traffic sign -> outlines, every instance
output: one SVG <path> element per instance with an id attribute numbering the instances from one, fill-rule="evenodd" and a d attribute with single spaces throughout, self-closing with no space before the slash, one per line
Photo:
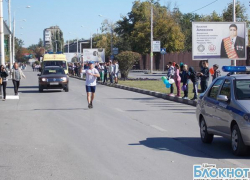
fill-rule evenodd
<path id="1" fill-rule="evenodd" d="M 113 54 L 116 55 L 118 54 L 118 48 L 113 48 Z"/>
<path id="2" fill-rule="evenodd" d="M 114 55 L 111 55 L 110 58 L 112 61 L 114 59 Z"/>
<path id="3" fill-rule="evenodd" d="M 166 48 L 161 48 L 161 54 L 164 54 L 162 55 L 166 54 Z"/>
<path id="4" fill-rule="evenodd" d="M 160 49 L 161 45 L 161 41 L 153 41 L 153 52 L 160 52 L 161 51 L 161 47 Z"/>

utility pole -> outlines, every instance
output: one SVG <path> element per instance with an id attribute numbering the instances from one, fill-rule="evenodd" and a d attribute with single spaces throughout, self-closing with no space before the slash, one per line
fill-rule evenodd
<path id="1" fill-rule="evenodd" d="M 10 33 L 9 38 L 9 51 L 10 55 L 9 53 L 10 67 L 10 72 L 11 70 L 13 65 L 11 64 L 13 64 L 12 53 L 12 33 Z M 8 10 L 9 24 L 9 28 L 11 32 L 11 0 L 8 0 Z"/>
<path id="2" fill-rule="evenodd" d="M 4 35 L 3 20 L 3 0 L 0 0 L 0 47 L 1 45 L 0 51 L 1 51 L 0 53 L 1 65 L 5 65 L 5 61 L 4 48 Z"/>
<path id="3" fill-rule="evenodd" d="M 13 54 L 12 52 L 13 57 L 12 58 L 14 63 L 15 61 L 15 17 L 14 15 L 13 22 L 13 33 L 12 31 L 13 35 L 13 39 L 12 37 L 13 43 Z M 11 68 L 12 68 L 12 67 L 11 66 Z"/>
<path id="4" fill-rule="evenodd" d="M 233 0 L 233 22 L 236 22 L 236 18 L 235 7 L 235 0 Z M 234 66 L 236 66 L 236 59 L 232 60 L 234 61 Z"/>
<path id="5" fill-rule="evenodd" d="M 153 71 L 153 6 L 151 2 L 151 50 L 150 54 L 151 62 L 150 60 L 151 64 L 150 72 L 152 75 Z"/>

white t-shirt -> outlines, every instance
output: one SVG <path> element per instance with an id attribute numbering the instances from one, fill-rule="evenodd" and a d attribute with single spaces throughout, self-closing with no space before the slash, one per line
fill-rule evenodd
<path id="1" fill-rule="evenodd" d="M 87 69 L 82 71 L 84 73 L 86 73 L 86 86 L 96 86 L 96 81 L 97 77 L 90 75 L 89 74 L 89 73 L 94 74 L 99 74 L 98 70 L 95 68 L 91 69 Z"/>

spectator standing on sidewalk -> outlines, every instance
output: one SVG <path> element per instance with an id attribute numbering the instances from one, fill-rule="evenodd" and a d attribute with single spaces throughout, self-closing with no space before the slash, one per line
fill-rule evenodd
<path id="1" fill-rule="evenodd" d="M 111 59 L 109 62 L 109 73 L 110 83 L 113 83 L 113 73 L 114 69 Z"/>
<path id="2" fill-rule="evenodd" d="M 95 62 L 89 61 L 89 69 L 85 70 L 83 70 L 83 73 L 86 73 L 86 88 L 87 96 L 88 108 L 93 108 L 93 102 L 96 89 L 96 81 L 99 76 L 100 78 L 100 75 L 97 69 L 95 68 L 94 67 L 94 63 Z"/>
<path id="3" fill-rule="evenodd" d="M 26 78 L 22 71 L 19 67 L 17 62 L 14 63 L 14 68 L 12 70 L 12 79 L 14 87 L 14 91 L 15 95 L 18 95 L 18 91 L 20 84 L 20 82 L 22 78 Z"/>
<path id="4" fill-rule="evenodd" d="M 201 84 L 200 82 L 201 88 L 201 93 L 205 92 L 208 86 L 209 76 L 209 71 L 208 64 L 205 60 L 202 64 L 203 67 L 200 73 L 198 73 L 199 78 L 200 76 Z"/>
<path id="5" fill-rule="evenodd" d="M 189 73 L 188 71 L 189 80 L 190 78 L 193 84 L 193 89 L 194 97 L 190 100 L 196 100 L 198 95 L 198 78 L 196 72 L 193 67 L 189 67 Z"/>
<path id="6" fill-rule="evenodd" d="M 2 84 L 0 84 L 0 93 L 3 86 L 3 101 L 7 100 L 6 99 L 6 89 L 8 78 L 7 80 L 8 74 L 8 72 L 6 68 L 2 65 L 0 67 L 0 76 L 2 79 Z"/>
<path id="7" fill-rule="evenodd" d="M 189 83 L 188 74 L 188 67 L 185 63 L 185 65 L 183 65 L 183 69 L 182 73 L 181 80 L 183 84 L 183 87 L 185 87 L 183 99 L 188 99 L 188 81 Z"/>
<path id="8" fill-rule="evenodd" d="M 107 82 L 107 80 L 108 68 L 107 63 L 104 63 L 104 76 L 103 83 Z"/>
<path id="9" fill-rule="evenodd" d="M 167 74 L 168 79 L 173 79 L 174 75 L 174 67 L 172 62 L 169 62 L 169 68 Z M 171 84 L 170 89 L 170 94 L 168 95 L 173 96 L 174 96 L 173 91 L 174 93 L 174 88 L 173 84 Z"/>
<path id="10" fill-rule="evenodd" d="M 173 70 L 175 70 L 174 74 L 174 78 L 177 90 L 177 97 L 180 98 L 181 96 L 181 87 L 180 82 L 181 84 L 181 78 L 179 74 L 180 72 L 180 66 L 177 64 L 175 64 L 175 69 Z"/>
<path id="11" fill-rule="evenodd" d="M 114 62 L 114 72 L 115 84 L 119 83 L 118 82 L 119 66 L 118 62 L 116 59 Z"/>
<path id="12" fill-rule="evenodd" d="M 219 69 L 218 70 L 219 66 L 218 64 L 215 64 L 213 65 L 214 73 L 212 76 L 212 81 L 214 81 L 214 79 L 218 78 L 217 77 L 221 76 L 221 73 Z"/>

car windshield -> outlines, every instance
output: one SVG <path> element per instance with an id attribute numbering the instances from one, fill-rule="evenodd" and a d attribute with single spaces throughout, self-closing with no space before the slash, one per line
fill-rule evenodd
<path id="1" fill-rule="evenodd" d="M 242 80 L 236 80 L 236 84 L 235 91 L 236 99 L 241 100 L 249 100 L 250 98 L 250 79 L 244 79 Z"/>
<path id="2" fill-rule="evenodd" d="M 43 72 L 43 75 L 56 74 L 65 74 L 64 70 L 61 68 L 54 68 L 48 69 L 50 68 L 45 68 Z"/>
<path id="3" fill-rule="evenodd" d="M 48 66 L 57 66 L 61 67 L 65 69 L 67 69 L 66 65 L 66 61 L 44 61 L 44 65 L 45 67 Z"/>

